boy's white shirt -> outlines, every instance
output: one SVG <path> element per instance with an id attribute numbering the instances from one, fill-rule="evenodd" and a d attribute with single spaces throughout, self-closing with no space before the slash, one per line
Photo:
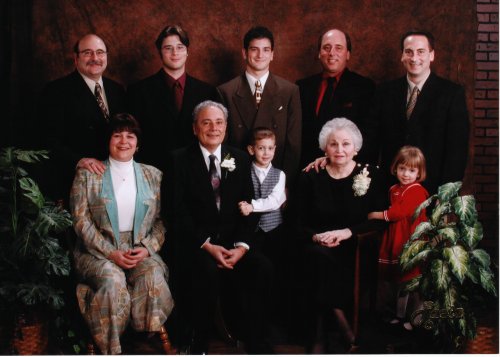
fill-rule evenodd
<path id="1" fill-rule="evenodd" d="M 268 212 L 273 211 L 279 209 L 286 200 L 285 186 L 286 184 L 286 177 L 283 171 L 281 171 L 279 180 L 267 198 L 252 199 L 251 203 L 253 207 L 253 212 Z M 267 168 L 262 168 L 257 166 L 254 161 L 252 165 L 261 185 L 264 180 L 272 166 L 270 163 Z"/>

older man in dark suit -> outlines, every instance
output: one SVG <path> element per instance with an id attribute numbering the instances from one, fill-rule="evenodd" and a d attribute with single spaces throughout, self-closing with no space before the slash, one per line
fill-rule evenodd
<path id="1" fill-rule="evenodd" d="M 271 353 L 272 349 L 266 339 L 266 314 L 273 271 L 270 261 L 252 247 L 252 236 L 256 223 L 249 218 L 241 215 L 237 204 L 242 201 L 251 202 L 252 190 L 249 159 L 245 153 L 237 149 L 222 144 L 227 126 L 227 109 L 222 105 L 212 101 L 201 102 L 195 109 L 193 128 L 199 142 L 174 152 L 173 157 L 173 175 L 165 184 L 165 190 L 171 190 L 174 205 L 172 226 L 175 236 L 179 240 L 178 263 L 182 265 L 184 277 L 192 283 L 190 295 L 193 299 L 191 308 L 195 337 L 192 354 L 207 352 L 209 334 L 217 301 L 222 288 L 227 288 L 230 281 L 231 298 L 240 303 L 245 303 L 246 308 L 236 310 L 241 327 L 241 336 L 249 353 Z"/>
<path id="2" fill-rule="evenodd" d="M 218 87 L 223 102 L 229 111 L 228 143 L 241 149 L 245 148 L 248 143 L 248 136 L 255 127 L 268 127 L 273 129 L 276 135 L 276 152 L 273 161 L 273 165 L 283 170 L 287 176 L 287 186 L 291 185 L 298 171 L 301 145 L 301 112 L 299 91 L 296 85 L 280 77 L 270 73 L 269 69 L 274 53 L 274 37 L 270 30 L 261 26 L 250 28 L 244 37 L 242 54 L 246 62 L 246 69 L 245 73 Z"/>
<path id="3" fill-rule="evenodd" d="M 379 158 L 382 166 L 387 172 L 396 153 L 403 145 L 413 145 L 422 149 L 427 161 L 427 179 L 423 183 L 430 193 L 435 193 L 438 186 L 447 182 L 462 180 L 467 160 L 469 129 L 469 124 L 464 89 L 460 86 L 433 73 L 430 67 L 435 58 L 434 39 L 431 33 L 424 31 L 410 31 L 402 36 L 401 43 L 402 56 L 401 60 L 407 72 L 405 76 L 381 85 L 374 96 L 374 104 L 369 117 L 365 141 L 368 152 L 373 154 L 372 161 L 377 162 Z"/>
<path id="4" fill-rule="evenodd" d="M 144 137 L 138 156 L 141 161 L 158 167 L 163 166 L 167 152 L 180 148 L 196 141 L 192 131 L 192 112 L 195 106 L 205 100 L 216 100 L 218 96 L 215 87 L 186 74 L 186 64 L 190 41 L 186 31 L 178 25 L 169 26 L 162 30 L 156 39 L 155 44 L 161 58 L 163 66 L 157 73 L 136 83 L 129 86 L 127 92 L 129 110 L 140 122 Z"/>
<path id="5" fill-rule="evenodd" d="M 362 120 L 366 118 L 370 102 L 376 87 L 372 80 L 349 70 L 347 66 L 351 53 L 351 40 L 348 34 L 338 29 L 330 29 L 320 36 L 318 42 L 318 58 L 323 68 L 323 72 L 297 81 L 300 91 L 300 96 L 302 107 L 302 147 L 301 166 L 304 166 L 323 154 L 319 147 L 318 140 L 319 133 L 322 127 L 327 121 L 337 117 L 345 117 L 357 124 L 359 128 L 363 130 Z"/>
<path id="6" fill-rule="evenodd" d="M 40 125 L 43 130 L 43 144 L 51 150 L 51 166 L 56 174 L 51 176 L 49 189 L 54 199 L 63 199 L 67 205 L 71 185 L 74 177 L 76 168 L 84 168 L 94 173 L 104 173 L 105 167 L 101 160 L 107 158 L 108 146 L 108 139 L 106 131 L 107 120 L 114 114 L 125 110 L 125 92 L 122 86 L 116 82 L 102 76 L 107 66 L 108 53 L 107 48 L 103 40 L 95 34 L 88 34 L 77 41 L 74 47 L 74 59 L 76 70 L 67 76 L 49 83 L 41 93 L 39 104 Z"/>

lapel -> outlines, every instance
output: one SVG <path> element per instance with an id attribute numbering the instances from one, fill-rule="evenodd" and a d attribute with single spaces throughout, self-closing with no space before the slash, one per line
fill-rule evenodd
<path id="1" fill-rule="evenodd" d="M 92 121 L 105 122 L 104 117 L 99 107 L 96 99 L 93 92 L 92 92 L 79 72 L 75 70 L 72 75 L 74 83 L 74 92 L 75 98 L 78 98 L 77 103 L 81 103 L 82 107 L 80 109 L 81 111 L 90 114 L 84 116 L 87 120 L 89 124 L 93 125 Z"/>
<path id="2" fill-rule="evenodd" d="M 240 116 L 241 120 L 248 130 L 253 127 L 256 109 L 254 98 L 247 80 L 244 74 L 239 77 L 241 78 L 237 84 L 237 87 L 233 97 L 236 108 Z M 267 83 L 266 86 L 267 89 Z M 264 93 L 263 96 L 264 99 Z"/>
<path id="3" fill-rule="evenodd" d="M 265 85 L 261 100 L 254 123 L 253 127 L 262 126 L 269 126 L 274 114 L 279 108 L 273 108 L 281 103 L 276 97 L 278 96 L 278 85 L 276 81 L 274 76 L 270 73 Z M 282 111 L 285 108 L 281 108 Z"/>
<path id="4" fill-rule="evenodd" d="M 212 186 L 210 180 L 209 172 L 198 142 L 196 142 L 191 148 L 189 163 L 191 168 L 190 170 L 192 175 L 194 184 L 199 185 L 201 192 L 201 197 L 205 200 L 209 201 L 209 206 L 211 206 L 213 211 L 218 213 L 218 211 Z M 222 204 L 222 180 L 221 176 L 221 206 Z"/>
<path id="5" fill-rule="evenodd" d="M 394 94 L 394 101 L 395 99 L 394 105 L 399 115 L 397 117 L 404 123 L 405 127 L 408 122 L 408 120 L 406 117 L 407 98 L 408 88 L 408 83 L 405 75 L 399 81 L 396 86 L 396 90 Z"/>
<path id="6" fill-rule="evenodd" d="M 133 161 L 137 191 L 135 207 L 134 226 L 134 244 L 136 244 L 145 237 L 146 233 L 144 229 L 149 226 L 151 222 L 146 222 L 145 218 L 149 210 L 153 208 L 155 196 L 144 176 L 140 164 Z"/>
<path id="7" fill-rule="evenodd" d="M 120 245 L 120 240 L 118 220 L 118 213 L 116 199 L 114 194 L 111 176 L 109 162 L 107 159 L 105 162 L 106 169 L 102 177 L 102 183 L 101 198 L 105 204 L 106 209 L 109 221 L 111 224 L 116 246 L 119 247 Z"/>
<path id="8" fill-rule="evenodd" d="M 434 95 L 436 89 L 435 82 L 435 77 L 432 71 L 428 78 L 424 84 L 420 93 L 417 98 L 417 101 L 415 105 L 414 109 L 410 118 L 410 123 L 415 123 L 425 118 L 421 115 L 426 108 L 429 108 L 430 104 L 429 104 L 435 96 Z"/>
<path id="9" fill-rule="evenodd" d="M 152 95 L 156 98 L 154 101 L 161 109 L 159 113 L 161 117 L 156 119 L 161 120 L 164 121 L 177 115 L 172 94 L 170 89 L 167 85 L 164 78 L 165 74 L 161 68 L 154 77 L 154 81 L 153 90 L 148 95 Z M 183 96 L 186 97 L 186 95 Z"/>

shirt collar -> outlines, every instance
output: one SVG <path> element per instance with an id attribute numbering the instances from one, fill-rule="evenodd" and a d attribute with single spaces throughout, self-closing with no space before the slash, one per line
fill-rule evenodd
<path id="1" fill-rule="evenodd" d="M 408 87 L 408 92 L 410 93 L 412 92 L 414 87 L 417 86 L 420 92 L 422 89 L 431 72 L 429 70 L 429 72 L 426 76 L 420 83 L 416 84 L 409 79 L 408 75 L 405 77 L 407 77 Z"/>
<path id="2" fill-rule="evenodd" d="M 337 74 L 338 75 L 332 76 L 336 78 L 336 82 L 338 83 L 340 81 L 341 77 L 344 73 L 346 69 L 345 67 L 344 70 L 343 70 Z M 322 74 L 323 79 L 329 79 L 327 78 L 332 77 L 327 74 L 328 73 L 323 72 L 323 76 Z"/>
<path id="3" fill-rule="evenodd" d="M 270 170 L 272 166 L 271 162 L 266 168 L 264 168 L 260 167 L 255 164 L 255 162 L 252 162 L 252 165 L 255 171 L 258 172 L 263 173 L 265 177 L 267 175 Z"/>
<path id="4" fill-rule="evenodd" d="M 262 90 L 263 91 L 268 78 L 270 73 L 269 71 L 265 74 L 259 78 L 256 78 L 246 71 L 245 70 L 245 75 L 248 83 L 249 83 L 251 91 L 253 94 L 255 91 L 255 81 L 260 80 L 261 84 Z"/>
<path id="5" fill-rule="evenodd" d="M 102 89 L 104 90 L 102 75 L 97 82 L 94 80 L 86 76 L 80 72 L 78 72 L 82 77 L 87 85 L 93 94 L 95 91 L 95 87 L 96 83 L 99 83 Z"/>
<path id="6" fill-rule="evenodd" d="M 206 163 L 208 168 L 208 166 L 210 161 L 209 156 L 212 155 L 206 148 L 199 143 L 200 148 Z M 220 144 L 213 154 L 214 155 L 216 156 L 216 162 L 221 163 L 221 146 Z"/>
<path id="7" fill-rule="evenodd" d="M 164 73 L 164 78 L 168 87 L 169 88 L 173 88 L 174 85 L 177 80 L 183 90 L 185 88 L 186 76 L 186 72 L 185 72 L 177 79 L 176 79 L 171 76 L 164 70 L 162 70 L 163 75 Z"/>

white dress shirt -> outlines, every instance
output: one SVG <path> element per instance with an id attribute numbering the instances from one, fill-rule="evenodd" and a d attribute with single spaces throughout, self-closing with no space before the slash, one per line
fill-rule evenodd
<path id="1" fill-rule="evenodd" d="M 420 93 L 421 92 L 423 87 L 431 72 L 429 70 L 429 72 L 425 78 L 417 84 L 413 83 L 409 78 L 407 75 L 407 79 L 408 85 L 407 98 L 407 104 L 410 99 L 411 94 L 415 86 L 417 86 L 418 89 Z"/>
<path id="2" fill-rule="evenodd" d="M 95 94 L 95 90 L 96 82 L 97 84 L 98 82 L 101 87 L 102 91 L 102 98 L 106 107 L 109 113 L 109 106 L 108 104 L 104 86 L 103 83 L 102 77 L 101 76 L 97 82 L 90 78 L 79 72 L 82 77 L 91 91 L 94 96 Z"/>
<path id="3" fill-rule="evenodd" d="M 264 91 L 264 88 L 270 73 L 269 71 L 261 77 L 260 78 L 256 78 L 254 77 L 246 71 L 245 73 L 246 77 L 247 80 L 250 86 L 251 91 L 255 96 L 256 85 L 255 87 L 255 82 L 258 80 L 260 80 L 261 84 L 262 92 Z"/>
<path id="4" fill-rule="evenodd" d="M 252 199 L 251 203 L 253 207 L 253 212 L 268 212 L 273 211 L 279 209 L 286 200 L 285 188 L 286 182 L 286 177 L 283 171 L 281 171 L 279 180 L 268 197 L 264 198 L 256 199 Z M 254 163 L 251 164 L 258 178 L 260 183 L 262 184 L 273 164 L 269 164 L 267 168 L 263 168 L 259 167 Z"/>
<path id="5" fill-rule="evenodd" d="M 133 164 L 133 159 L 127 162 L 116 161 L 109 156 L 110 167 L 113 189 L 117 205 L 119 230 L 121 232 L 126 232 L 133 231 L 134 226 L 135 208 L 137 190 L 136 185 L 135 174 Z"/>

